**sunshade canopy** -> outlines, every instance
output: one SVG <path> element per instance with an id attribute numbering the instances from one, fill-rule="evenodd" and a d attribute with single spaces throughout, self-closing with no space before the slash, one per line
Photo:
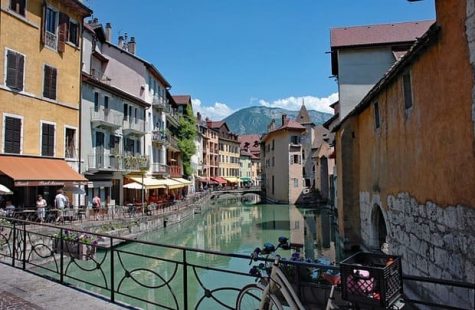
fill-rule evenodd
<path id="1" fill-rule="evenodd" d="M 211 180 L 212 180 L 219 183 L 220 184 L 226 184 L 227 182 L 224 178 L 220 177 L 212 177 Z"/>
<path id="2" fill-rule="evenodd" d="M 160 182 L 161 180 L 149 177 L 143 177 L 143 179 L 142 180 L 142 176 L 132 175 L 134 176 L 127 176 L 128 179 L 132 180 L 140 185 L 144 184 L 145 188 L 145 189 L 149 189 L 166 188 L 166 186 Z M 126 188 L 125 185 L 124 188 Z"/>
<path id="3" fill-rule="evenodd" d="M 0 194 L 2 195 L 6 195 L 13 194 L 13 193 L 10 189 L 5 186 L 1 184 L 0 185 Z"/>
<path id="4" fill-rule="evenodd" d="M 0 172 L 6 175 L 13 179 L 15 186 L 57 186 L 69 184 L 87 184 L 87 179 L 72 169 L 64 160 L 56 159 L 16 156 L 0 156 Z"/>
<path id="5" fill-rule="evenodd" d="M 142 189 L 143 187 L 142 185 L 136 182 L 132 182 L 132 183 L 125 184 L 123 187 L 123 188 L 130 189 Z"/>
<path id="6" fill-rule="evenodd" d="M 173 178 L 173 180 L 175 180 L 181 183 L 186 185 L 190 185 L 192 182 L 188 180 L 181 178 Z"/>
<path id="7" fill-rule="evenodd" d="M 251 178 L 249 177 L 242 177 L 239 179 L 243 182 L 250 182 L 251 180 Z"/>
<path id="8" fill-rule="evenodd" d="M 230 183 L 237 183 L 239 182 L 239 178 L 235 177 L 225 177 L 224 179 Z"/>

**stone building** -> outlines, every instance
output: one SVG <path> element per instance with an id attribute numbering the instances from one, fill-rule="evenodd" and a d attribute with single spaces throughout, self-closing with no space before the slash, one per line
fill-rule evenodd
<path id="1" fill-rule="evenodd" d="M 250 183 L 254 186 L 260 186 L 261 178 L 261 170 L 260 147 L 260 135 L 242 135 L 238 137 L 239 143 L 240 141 L 241 154 L 243 151 L 249 154 L 251 166 L 250 169 Z M 246 182 L 241 177 L 241 183 Z M 243 173 L 240 174 L 243 175 Z"/>
<path id="2" fill-rule="evenodd" d="M 302 125 L 307 130 L 301 135 L 302 152 L 302 156 L 303 176 L 305 184 L 304 186 L 309 189 L 311 188 L 315 188 L 314 167 L 313 153 L 312 149 L 315 141 L 315 124 L 311 122 L 309 114 L 304 104 L 302 104 L 301 108 L 295 120 Z"/>
<path id="3" fill-rule="evenodd" d="M 288 119 L 286 115 L 282 115 L 282 125 L 276 128 L 274 120 L 270 123 L 267 133 L 261 138 L 261 152 L 263 176 L 263 180 L 261 186 L 265 193 L 267 199 L 278 203 L 295 204 L 302 194 L 305 186 L 303 176 L 302 153 L 302 148 L 301 135 L 307 130 L 301 124 L 293 120 Z"/>
<path id="4" fill-rule="evenodd" d="M 17 207 L 34 206 L 37 194 L 42 194 L 51 206 L 57 189 L 64 186 L 73 188 L 88 181 L 78 173 L 80 164 L 79 145 L 81 71 L 82 21 L 93 12 L 78 0 L 53 0 L 49 1 L 33 0 L 14 1 L 2 0 L 0 15 L 0 49 L 2 53 L 0 64 L 0 182 L 14 192 L 13 202 Z M 70 195 L 70 200 L 77 206 L 79 202 Z"/>
<path id="5" fill-rule="evenodd" d="M 336 128 L 336 161 L 338 173 L 338 205 L 340 230 L 348 246 L 361 244 L 368 249 L 379 249 L 384 242 L 388 243 L 390 253 L 402 255 L 404 273 L 441 279 L 475 282 L 475 176 L 475 166 L 474 59 L 475 22 L 473 1 L 450 1 L 436 0 L 437 20 L 370 90 L 356 106 L 345 114 L 340 115 L 341 121 Z M 474 308 L 473 292 L 467 290 L 443 287 L 418 285 L 415 292 L 435 301 L 448 302 L 457 307 Z"/>

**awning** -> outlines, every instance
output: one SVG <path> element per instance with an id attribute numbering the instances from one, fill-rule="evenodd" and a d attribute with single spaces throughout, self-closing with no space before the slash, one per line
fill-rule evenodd
<path id="1" fill-rule="evenodd" d="M 136 182 L 130 182 L 132 183 L 125 184 L 123 187 L 123 188 L 130 189 L 142 189 L 143 187 L 142 185 Z"/>
<path id="2" fill-rule="evenodd" d="M 192 183 L 191 181 L 181 178 L 173 178 L 173 180 L 175 180 L 183 184 L 187 185 L 191 185 Z"/>
<path id="3" fill-rule="evenodd" d="M 169 189 L 174 189 L 181 188 L 186 186 L 188 186 L 184 184 L 173 179 L 155 179 L 160 182 L 160 184 L 168 188 Z"/>
<path id="4" fill-rule="evenodd" d="M 135 176 L 127 176 L 127 178 L 132 180 L 140 185 L 144 185 L 145 187 L 145 189 L 149 189 L 166 188 L 165 185 L 158 181 L 161 181 L 159 180 L 154 178 L 148 177 L 144 177 L 142 183 L 142 176 L 138 176 L 134 175 Z"/>
<path id="5" fill-rule="evenodd" d="M 251 182 L 251 178 L 249 177 L 242 177 L 239 179 L 243 182 Z"/>
<path id="6" fill-rule="evenodd" d="M 7 175 L 14 180 L 14 184 L 16 187 L 25 186 L 53 186 L 72 185 L 87 184 L 88 180 L 74 170 L 62 159 L 55 159 L 15 156 L 0 156 L 0 173 Z"/>
<path id="7" fill-rule="evenodd" d="M 235 177 L 225 177 L 224 179 L 230 183 L 239 183 L 239 178 Z"/>
<path id="8" fill-rule="evenodd" d="M 224 178 L 220 177 L 212 177 L 211 180 L 212 180 L 219 183 L 220 184 L 226 184 L 227 182 Z"/>
<path id="9" fill-rule="evenodd" d="M 1 184 L 0 185 L 0 195 L 10 195 L 14 193 L 10 190 L 10 189 L 5 186 Z"/>

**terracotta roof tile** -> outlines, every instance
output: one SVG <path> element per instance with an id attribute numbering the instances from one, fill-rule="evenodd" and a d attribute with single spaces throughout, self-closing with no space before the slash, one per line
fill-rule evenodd
<path id="1" fill-rule="evenodd" d="M 364 45 L 370 45 L 407 42 L 413 42 L 424 34 L 434 22 L 433 19 L 429 21 L 422 21 L 374 25 L 350 27 L 336 28 L 331 29 L 331 47 L 344 47 Z"/>
<path id="2" fill-rule="evenodd" d="M 191 96 L 187 95 L 177 95 L 173 96 L 173 98 L 175 101 L 177 105 L 186 105 L 190 103 L 191 103 Z"/>

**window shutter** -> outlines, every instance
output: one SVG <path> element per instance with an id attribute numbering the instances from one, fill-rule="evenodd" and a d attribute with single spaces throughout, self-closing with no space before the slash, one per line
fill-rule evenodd
<path id="1" fill-rule="evenodd" d="M 49 98 L 50 90 L 50 86 L 49 85 L 51 72 L 50 71 L 51 68 L 49 66 L 45 65 L 44 68 L 44 81 L 43 86 L 44 88 L 43 93 L 43 97 Z"/>
<path id="2" fill-rule="evenodd" d="M 49 128 L 48 145 L 48 156 L 54 156 L 54 148 L 55 140 L 54 142 L 55 137 L 54 132 L 54 126 L 50 125 L 49 124 Z"/>
<path id="3" fill-rule="evenodd" d="M 43 14 L 42 13 L 41 31 L 41 42 L 44 46 L 45 44 L 45 40 L 46 22 L 46 9 L 47 7 L 46 0 L 43 0 L 42 6 L 42 10 Z"/>
<path id="4" fill-rule="evenodd" d="M 58 45 L 58 51 L 62 53 L 64 52 L 65 48 L 65 42 L 67 41 L 68 29 L 69 19 L 68 15 L 65 14 L 61 12 L 59 14 L 59 24 Z"/>
<path id="5" fill-rule="evenodd" d="M 51 74 L 51 95 L 52 93 L 51 99 L 56 99 L 56 92 L 57 74 L 57 69 L 53 68 L 51 68 L 52 73 Z"/>
<path id="6" fill-rule="evenodd" d="M 23 84 L 24 66 L 24 57 L 21 55 L 17 54 L 16 61 L 17 62 L 16 66 L 17 70 L 16 79 L 16 85 L 18 90 L 23 90 Z"/>
<path id="7" fill-rule="evenodd" d="M 5 140 L 4 151 L 6 153 L 13 153 L 20 154 L 21 130 L 21 119 L 14 118 L 10 117 L 5 117 L 5 133 L 4 142 Z"/>
<path id="8" fill-rule="evenodd" d="M 6 85 L 11 88 L 17 89 L 17 83 L 16 85 L 17 77 L 16 79 L 17 73 L 17 66 L 16 68 L 17 62 L 17 58 L 19 55 L 13 52 L 9 51 L 7 53 L 7 74 Z"/>

